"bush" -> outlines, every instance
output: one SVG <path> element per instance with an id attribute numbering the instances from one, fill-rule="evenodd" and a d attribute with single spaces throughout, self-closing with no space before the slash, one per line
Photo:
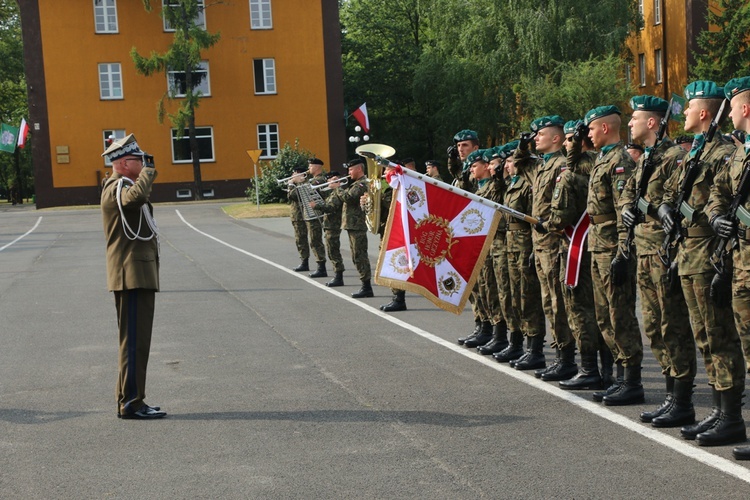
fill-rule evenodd
<path id="1" fill-rule="evenodd" d="M 260 203 L 264 204 L 271 203 L 285 203 L 287 200 L 286 186 L 277 184 L 277 180 L 291 176 L 295 167 L 307 167 L 308 163 L 308 159 L 314 157 L 310 151 L 299 148 L 299 141 L 295 140 L 293 148 L 289 143 L 285 143 L 274 160 L 261 163 L 261 175 L 258 180 L 259 184 L 259 195 Z M 255 194 L 254 180 L 252 180 L 250 185 L 244 194 L 250 199 L 254 198 Z"/>

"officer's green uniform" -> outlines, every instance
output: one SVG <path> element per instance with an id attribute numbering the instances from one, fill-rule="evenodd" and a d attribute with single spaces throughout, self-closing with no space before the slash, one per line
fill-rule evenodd
<path id="1" fill-rule="evenodd" d="M 296 244 L 300 258 L 303 262 L 309 260 L 310 250 L 307 226 L 304 215 L 299 196 L 296 190 L 296 184 L 290 184 L 287 196 L 290 207 L 290 216 L 294 231 Z"/>
<path id="2" fill-rule="evenodd" d="M 319 266 L 324 266 L 326 262 L 326 249 L 323 240 L 323 225 L 321 219 L 317 219 L 305 221 L 307 226 L 307 232 L 309 236 L 309 244 L 312 249 L 314 255 Z M 325 174 L 322 173 L 310 179 L 310 185 L 318 185 L 326 183 L 327 181 Z"/>
<path id="3" fill-rule="evenodd" d="M 323 227 L 325 234 L 325 241 L 329 258 L 333 264 L 333 268 L 336 273 L 343 273 L 345 268 L 340 249 L 340 236 L 342 229 L 342 207 L 343 203 L 339 197 L 333 196 L 330 194 L 325 198 L 326 204 L 321 207 L 315 207 L 326 213 L 323 222 Z"/>
<path id="4" fill-rule="evenodd" d="M 367 227 L 365 215 L 360 205 L 360 198 L 368 191 L 366 178 L 362 177 L 343 187 L 336 189 L 333 195 L 338 197 L 343 202 L 342 217 L 342 228 L 348 232 L 353 262 L 358 271 L 361 282 L 371 281 L 371 268 L 367 248 Z"/>

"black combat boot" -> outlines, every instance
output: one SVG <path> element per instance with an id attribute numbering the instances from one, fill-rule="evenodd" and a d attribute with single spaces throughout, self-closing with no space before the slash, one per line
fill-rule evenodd
<path id="1" fill-rule="evenodd" d="M 374 295 L 373 289 L 372 289 L 370 280 L 361 281 L 362 283 L 360 290 L 350 295 L 354 298 L 358 298 L 373 297 Z"/>
<path id="2" fill-rule="evenodd" d="M 531 337 L 529 337 L 527 342 L 528 346 L 527 356 L 520 358 L 514 363 L 513 367 L 518 370 L 530 370 L 541 369 L 546 365 L 543 351 L 544 339 L 542 335 Z"/>
<path id="3" fill-rule="evenodd" d="M 380 306 L 380 309 L 386 312 L 392 312 L 403 311 L 407 309 L 405 301 L 405 291 L 399 289 L 393 296 L 392 300 L 387 304 Z"/>
<path id="4" fill-rule="evenodd" d="M 524 362 L 531 356 L 531 352 L 530 347 L 532 343 L 532 337 L 526 336 L 526 347 L 523 354 L 518 358 L 509 362 L 509 366 L 512 368 L 515 368 L 515 364 L 519 362 Z"/>
<path id="5" fill-rule="evenodd" d="M 540 378 L 546 371 L 554 370 L 561 361 L 561 353 L 559 348 L 555 347 L 555 358 L 551 364 L 542 368 L 535 370 L 534 374 L 536 378 Z"/>
<path id="6" fill-rule="evenodd" d="M 335 275 L 333 279 L 325 284 L 328 287 L 335 287 L 344 286 L 343 277 L 343 272 L 335 272 Z"/>
<path id="7" fill-rule="evenodd" d="M 744 384 L 724 391 L 720 391 L 721 403 L 721 414 L 718 419 L 711 428 L 696 435 L 696 443 L 700 446 L 717 446 L 747 441 L 745 424 L 741 413 Z"/>
<path id="8" fill-rule="evenodd" d="M 613 383 L 606 388 L 605 390 L 592 393 L 592 399 L 597 402 L 601 402 L 605 396 L 610 395 L 619 390 L 620 386 L 623 384 L 624 378 L 624 368 L 619 360 L 616 365 L 616 377 Z M 611 371 L 609 376 L 611 377 Z M 604 379 L 603 382 L 604 385 Z"/>
<path id="9" fill-rule="evenodd" d="M 475 336 L 471 338 L 465 340 L 464 347 L 473 348 L 483 345 L 487 343 L 492 339 L 493 331 L 493 327 L 490 321 L 483 321 L 481 329 L 479 333 Z"/>
<path id="10" fill-rule="evenodd" d="M 510 344 L 503 350 L 492 355 L 499 362 L 510 362 L 519 358 L 524 354 L 523 345 L 523 332 L 519 331 L 515 331 L 510 333 Z"/>
<path id="11" fill-rule="evenodd" d="M 750 446 L 740 446 L 733 449 L 733 455 L 736 460 L 750 460 Z"/>
<path id="12" fill-rule="evenodd" d="M 602 388 L 606 389 L 616 383 L 617 381 L 613 375 L 613 367 L 614 361 L 612 353 L 608 346 L 601 340 L 602 347 L 598 350 L 601 367 Z"/>
<path id="13" fill-rule="evenodd" d="M 475 319 L 475 329 L 468 335 L 464 337 L 457 338 L 457 342 L 459 345 L 463 345 L 465 341 L 469 339 L 474 337 L 479 334 L 482 328 L 482 321 L 479 319 Z"/>
<path id="14" fill-rule="evenodd" d="M 488 355 L 500 352 L 509 346 L 507 331 L 507 325 L 503 320 L 501 322 L 493 326 L 492 339 L 487 343 L 477 347 L 478 352 L 483 355 Z"/>
<path id="15" fill-rule="evenodd" d="M 554 368 L 541 374 L 541 379 L 545 381 L 561 381 L 570 379 L 578 373 L 578 366 L 575 361 L 575 343 L 571 343 L 560 350 L 560 361 Z"/>
<path id="16" fill-rule="evenodd" d="M 318 265 L 317 270 L 309 275 L 312 278 L 317 278 L 328 277 L 327 271 L 326 268 L 326 261 L 321 261 L 317 262 Z"/>
<path id="17" fill-rule="evenodd" d="M 680 431 L 682 437 L 688 440 L 694 440 L 697 435 L 710 429 L 718 419 L 721 414 L 721 393 L 711 386 L 712 396 L 712 410 L 710 414 L 702 420 L 693 425 L 682 427 Z"/>
<path id="18" fill-rule="evenodd" d="M 686 377 L 682 379 L 674 379 L 674 391 L 672 403 L 667 410 L 660 415 L 653 418 L 651 422 L 654 427 L 662 428 L 669 427 L 677 427 L 683 425 L 695 423 L 695 411 L 692 400 L 693 388 L 693 378 Z"/>
<path id="19" fill-rule="evenodd" d="M 293 269 L 293 271 L 298 272 L 310 271 L 309 270 L 309 266 L 308 259 L 306 258 L 301 260 L 301 264 Z"/>
<path id="20" fill-rule="evenodd" d="M 598 368 L 597 359 L 597 352 L 581 354 L 581 366 L 578 372 L 573 378 L 559 382 L 559 386 L 563 389 L 570 390 L 593 390 L 602 388 L 602 379 Z"/>
<path id="21" fill-rule="evenodd" d="M 644 394 L 644 390 L 641 381 L 641 365 L 629 366 L 624 368 L 624 379 L 618 390 L 611 394 L 604 396 L 603 401 L 606 406 L 620 406 L 643 403 L 645 399 Z"/>
<path id="22" fill-rule="evenodd" d="M 658 417 L 668 411 L 674 400 L 674 391 L 675 379 L 669 375 L 666 375 L 666 396 L 664 402 L 658 407 L 652 411 L 648 411 L 640 413 L 640 421 L 646 423 L 650 423 L 654 418 Z"/>

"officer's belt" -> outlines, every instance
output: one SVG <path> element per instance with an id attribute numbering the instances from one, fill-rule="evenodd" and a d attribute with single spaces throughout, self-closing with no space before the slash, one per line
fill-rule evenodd
<path id="1" fill-rule="evenodd" d="M 509 223 L 508 226 L 508 230 L 511 231 L 516 231 L 520 230 L 529 229 L 530 228 L 530 224 L 525 222 L 520 222 L 522 223 Z"/>
<path id="2" fill-rule="evenodd" d="M 616 220 L 617 216 L 615 212 L 614 213 L 595 215 L 589 215 L 589 217 L 591 224 L 595 225 L 610 221 Z"/>
<path id="3" fill-rule="evenodd" d="M 680 230 L 682 236 L 687 238 L 704 237 L 708 237 L 716 235 L 713 230 L 710 226 L 694 226 L 696 227 L 682 228 Z"/>

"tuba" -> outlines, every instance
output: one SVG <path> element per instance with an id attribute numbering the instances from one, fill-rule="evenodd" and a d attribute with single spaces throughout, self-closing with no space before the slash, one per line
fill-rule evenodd
<path id="1" fill-rule="evenodd" d="M 382 176 L 383 172 L 383 168 L 371 155 L 388 158 L 395 154 L 395 149 L 389 146 L 381 144 L 364 144 L 356 148 L 355 152 L 366 159 L 368 186 L 368 201 L 364 207 L 365 211 L 366 221 L 369 231 L 374 234 L 378 234 L 380 226 L 380 221 L 381 203 L 383 184 Z M 370 153 L 366 155 L 361 153 Z"/>

